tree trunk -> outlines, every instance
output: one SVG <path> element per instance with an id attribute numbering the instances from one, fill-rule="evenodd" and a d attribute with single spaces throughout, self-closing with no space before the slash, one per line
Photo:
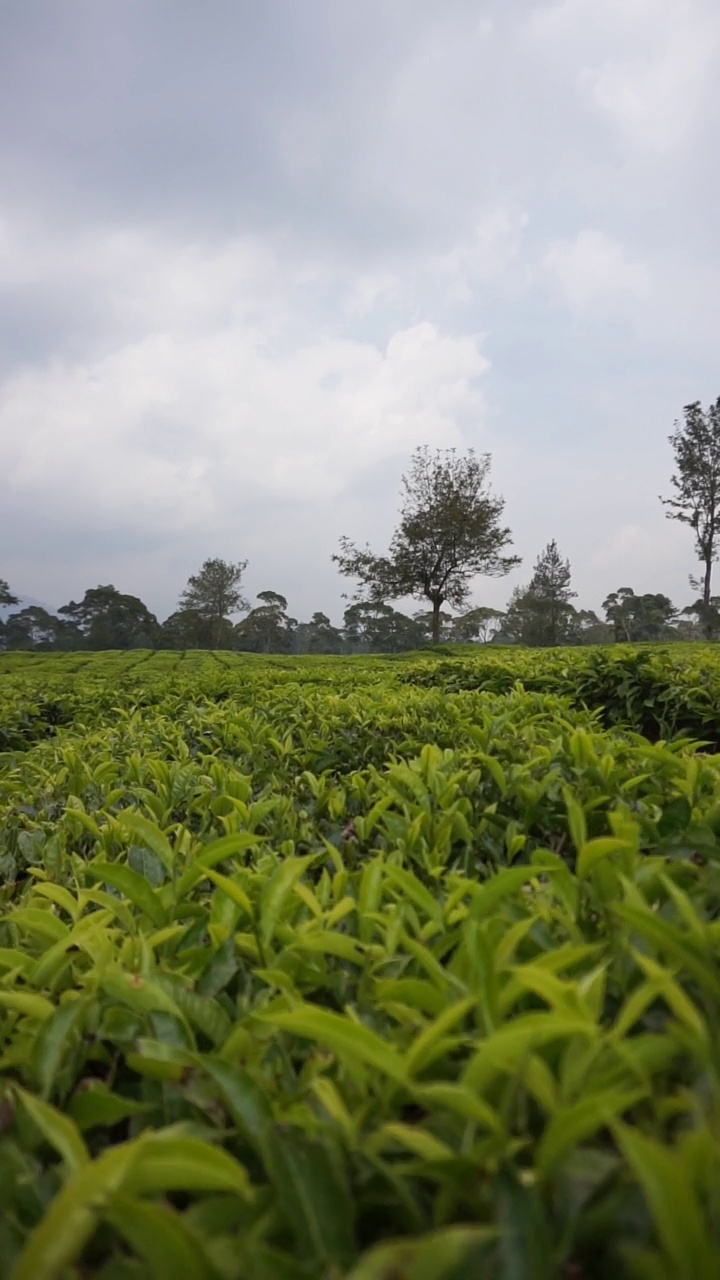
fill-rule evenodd
<path id="1" fill-rule="evenodd" d="M 439 644 L 440 636 L 440 613 L 442 600 L 437 599 L 433 599 L 432 626 L 432 641 L 433 645 Z"/>
<path id="2" fill-rule="evenodd" d="M 713 634 L 713 628 L 709 616 L 711 593 L 712 557 L 709 552 L 705 564 L 705 568 L 703 588 L 703 602 L 707 613 L 704 627 L 705 637 L 708 641 L 712 640 Z"/>

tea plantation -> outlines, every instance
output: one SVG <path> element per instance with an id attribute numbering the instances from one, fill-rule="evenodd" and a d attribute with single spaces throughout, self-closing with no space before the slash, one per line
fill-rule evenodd
<path id="1" fill-rule="evenodd" d="M 720 657 L 713 647 L 554 651 L 464 650 L 391 659 L 286 659 L 188 652 L 0 656 L 0 1273 L 18 1280 L 445 1280 L 487 1276 L 499 1280 L 715 1280 L 720 1273 L 720 754 Z"/>

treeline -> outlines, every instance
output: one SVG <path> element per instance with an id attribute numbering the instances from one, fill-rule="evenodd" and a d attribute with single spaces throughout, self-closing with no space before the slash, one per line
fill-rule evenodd
<path id="1" fill-rule="evenodd" d="M 490 455 L 418 448 L 403 479 L 399 520 L 386 552 L 378 554 L 343 537 L 333 559 L 341 574 L 355 581 L 355 593 L 339 629 L 320 611 L 305 623 L 289 617 L 286 597 L 274 591 L 261 591 L 253 609 L 242 594 L 242 577 L 248 563 L 209 559 L 188 581 L 174 613 L 161 624 L 140 599 L 104 585 L 89 589 L 81 602 L 69 601 L 55 616 L 35 605 L 10 614 L 0 631 L 0 644 L 6 649 L 33 649 L 224 648 L 266 653 L 328 653 L 398 652 L 432 644 L 459 642 L 547 646 L 684 639 L 715 639 L 720 633 L 720 598 L 711 595 L 712 568 L 720 550 L 720 398 L 705 412 L 698 402 L 688 405 L 670 440 L 676 461 L 672 498 L 662 500 L 668 517 L 692 529 L 695 553 L 703 569 L 702 579 L 689 578 L 697 599 L 679 611 L 664 593 L 636 595 L 631 588 L 621 587 L 603 601 L 604 616 L 574 607 L 570 565 L 552 540 L 538 557 L 529 583 L 514 590 L 505 610 L 467 608 L 477 576 L 502 577 L 522 562 L 507 550 L 512 546 L 512 531 L 502 523 L 504 499 L 492 493 L 489 482 Z M 420 601 L 424 609 L 408 617 L 390 602 L 409 598 Z M 0 606 L 18 604 L 7 583 L 0 579 Z"/>
<path id="2" fill-rule="evenodd" d="M 141 648 L 184 649 L 226 649 L 266 654 L 341 654 L 390 653 L 419 649 L 433 643 L 433 612 L 422 610 L 409 615 L 382 601 L 354 601 L 344 610 L 343 625 L 337 628 L 323 612 L 315 612 L 307 622 L 289 616 L 287 598 L 271 590 L 260 592 L 252 608 L 242 595 L 241 583 L 246 564 L 207 560 L 182 594 L 176 611 L 162 623 L 137 596 L 124 594 L 111 585 L 89 589 L 80 602 L 71 601 L 54 615 L 37 604 L 18 609 L 0 624 L 0 645 L 4 650 L 37 651 L 109 650 Z M 538 558 L 529 584 L 514 591 L 505 610 L 479 606 L 455 615 L 441 609 L 438 642 L 536 646 L 540 647 L 647 641 L 700 640 L 709 633 L 702 601 L 679 611 L 664 594 L 636 594 L 629 588 L 621 588 L 604 600 L 602 618 L 593 611 L 574 608 L 570 566 L 552 541 Z M 720 600 L 712 599 L 710 624 L 713 636 L 720 635 Z M 0 584 L 0 600 L 7 604 L 17 603 L 4 582 Z M 244 613 L 242 619 L 233 622 L 230 615 Z"/>

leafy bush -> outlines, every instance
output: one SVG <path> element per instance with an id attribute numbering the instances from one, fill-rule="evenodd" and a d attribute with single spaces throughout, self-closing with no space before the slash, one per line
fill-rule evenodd
<path id="1" fill-rule="evenodd" d="M 494 692 L 450 682 L 476 678 L 475 658 L 417 662 L 249 660 L 195 653 L 90 657 L 68 683 L 64 656 L 14 665 L 2 683 L 2 722 L 44 699 L 63 698 L 69 717 L 48 736 L 18 736 L 0 771 L 0 1076 L 0 1267 L 17 1280 L 160 1278 L 416 1280 L 432 1277 L 715 1277 L 720 1261 L 719 1029 L 720 761 L 685 742 L 652 742 L 628 729 L 605 729 L 579 684 L 608 678 L 601 653 L 571 676 L 567 656 L 550 655 L 533 691 L 507 685 L 501 660 Z M 690 677 L 648 650 L 657 678 L 693 694 Z M 520 655 L 526 686 L 537 655 Z"/>

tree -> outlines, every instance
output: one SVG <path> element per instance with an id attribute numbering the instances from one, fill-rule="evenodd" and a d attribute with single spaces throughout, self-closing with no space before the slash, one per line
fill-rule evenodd
<path id="1" fill-rule="evenodd" d="M 440 613 L 443 602 L 460 609 L 467 603 L 472 578 L 478 574 L 501 577 L 521 562 L 519 558 L 500 554 L 512 542 L 510 530 L 499 525 L 505 502 L 487 490 L 491 455 L 477 455 L 471 449 L 465 457 L 457 457 L 455 450 L 438 450 L 432 455 L 426 447 L 415 450 L 408 474 L 401 479 L 404 493 L 399 523 L 391 539 L 388 555 L 376 556 L 368 546 L 359 550 L 346 536 L 341 539 L 339 552 L 332 556 L 342 575 L 358 579 L 359 587 L 354 599 L 368 599 L 377 602 L 408 597 L 430 601 L 433 615 L 432 638 L 436 644 L 440 636 Z"/>
<path id="2" fill-rule="evenodd" d="M 454 620 L 452 614 L 442 609 L 437 615 L 431 610 L 420 610 L 413 615 L 413 621 L 420 630 L 423 645 L 440 643 L 444 644 L 452 642 L 455 638 L 453 634 L 452 625 Z"/>
<path id="3" fill-rule="evenodd" d="M 478 607 L 465 614 L 452 619 L 451 628 L 451 638 L 460 643 L 471 643 L 490 644 L 501 629 L 505 616 L 504 612 L 488 607 Z"/>
<path id="4" fill-rule="evenodd" d="M 180 610 L 193 610 L 207 623 L 208 648 L 218 648 L 228 629 L 224 625 L 230 615 L 250 608 L 241 592 L 240 585 L 243 573 L 247 566 L 247 561 L 231 563 L 218 558 L 212 558 L 205 561 L 197 574 L 191 576 L 179 602 Z"/>
<path id="5" fill-rule="evenodd" d="M 336 654 L 342 652 L 343 640 L 341 632 L 332 625 L 329 618 L 323 612 L 315 612 L 309 623 L 299 623 L 295 632 L 294 651 L 298 653 L 329 654 Z"/>
<path id="6" fill-rule="evenodd" d="M 607 622 L 601 621 L 593 610 L 578 610 L 573 621 L 574 626 L 577 632 L 577 643 L 584 645 L 602 645 L 610 643 L 613 638 L 613 631 Z"/>
<path id="7" fill-rule="evenodd" d="M 119 592 L 111 584 L 87 590 L 81 602 L 72 601 L 59 609 L 58 613 L 77 627 L 84 640 L 84 647 L 94 650 L 141 648 L 155 647 L 161 632 L 157 619 L 139 598 Z"/>
<path id="8" fill-rule="evenodd" d="M 669 598 L 660 593 L 637 596 L 631 588 L 623 587 L 607 597 L 603 604 L 607 622 L 612 625 L 615 641 L 633 643 L 671 638 L 670 625 L 678 613 Z"/>
<path id="9" fill-rule="evenodd" d="M 668 509 L 667 517 L 686 524 L 694 530 L 697 555 L 704 567 L 702 584 L 691 578 L 691 584 L 702 591 L 702 601 L 706 609 L 710 606 L 712 566 L 718 555 L 718 539 L 720 534 L 720 398 L 704 412 L 699 401 L 684 407 L 684 426 L 676 422 L 674 431 L 669 440 L 673 448 L 677 471 L 670 479 L 675 492 L 673 497 L 661 500 Z"/>
<path id="10" fill-rule="evenodd" d="M 353 652 L 371 652 L 382 653 L 399 652 L 420 647 L 426 642 L 422 627 L 413 619 L 382 602 L 360 601 L 349 606 L 345 611 L 343 628 L 345 641 Z"/>
<path id="11" fill-rule="evenodd" d="M 0 579 L 0 607 L 5 606 L 11 606 L 19 603 L 18 599 L 10 590 L 8 583 L 4 579 Z"/>
<path id="12" fill-rule="evenodd" d="M 287 613 L 287 601 L 285 597 L 272 591 L 262 591 L 256 598 L 263 603 L 254 609 L 234 627 L 235 647 L 249 652 L 270 653 L 280 653 L 289 652 L 292 647 L 293 633 L 297 625 L 296 620 L 289 617 Z"/>
<path id="13" fill-rule="evenodd" d="M 4 636 L 4 644 L 7 649 L 16 650 L 70 650 L 82 648 L 84 644 L 84 637 L 77 625 L 54 616 L 40 606 L 30 606 L 10 615 L 5 625 Z"/>
<path id="14" fill-rule="evenodd" d="M 711 596 L 708 604 L 701 598 L 693 604 L 681 610 L 682 617 L 690 619 L 690 624 L 679 625 L 680 634 L 684 638 L 699 638 L 698 631 L 702 637 L 708 640 L 715 640 L 720 634 L 720 597 Z"/>
<path id="15" fill-rule="evenodd" d="M 527 588 L 518 588 L 514 594 L 508 613 L 512 611 L 518 617 L 522 643 L 545 647 L 570 643 L 574 637 L 573 619 L 576 612 L 569 601 L 577 595 L 571 588 L 571 574 L 569 561 L 561 557 L 554 538 L 536 560 L 533 575 Z"/>
<path id="16" fill-rule="evenodd" d="M 212 647 L 208 620 L 195 609 L 178 609 L 162 623 L 160 644 L 164 648 L 184 650 L 191 649 L 200 649 Z M 229 620 L 224 620 L 219 648 L 232 647 L 233 629 Z"/>

